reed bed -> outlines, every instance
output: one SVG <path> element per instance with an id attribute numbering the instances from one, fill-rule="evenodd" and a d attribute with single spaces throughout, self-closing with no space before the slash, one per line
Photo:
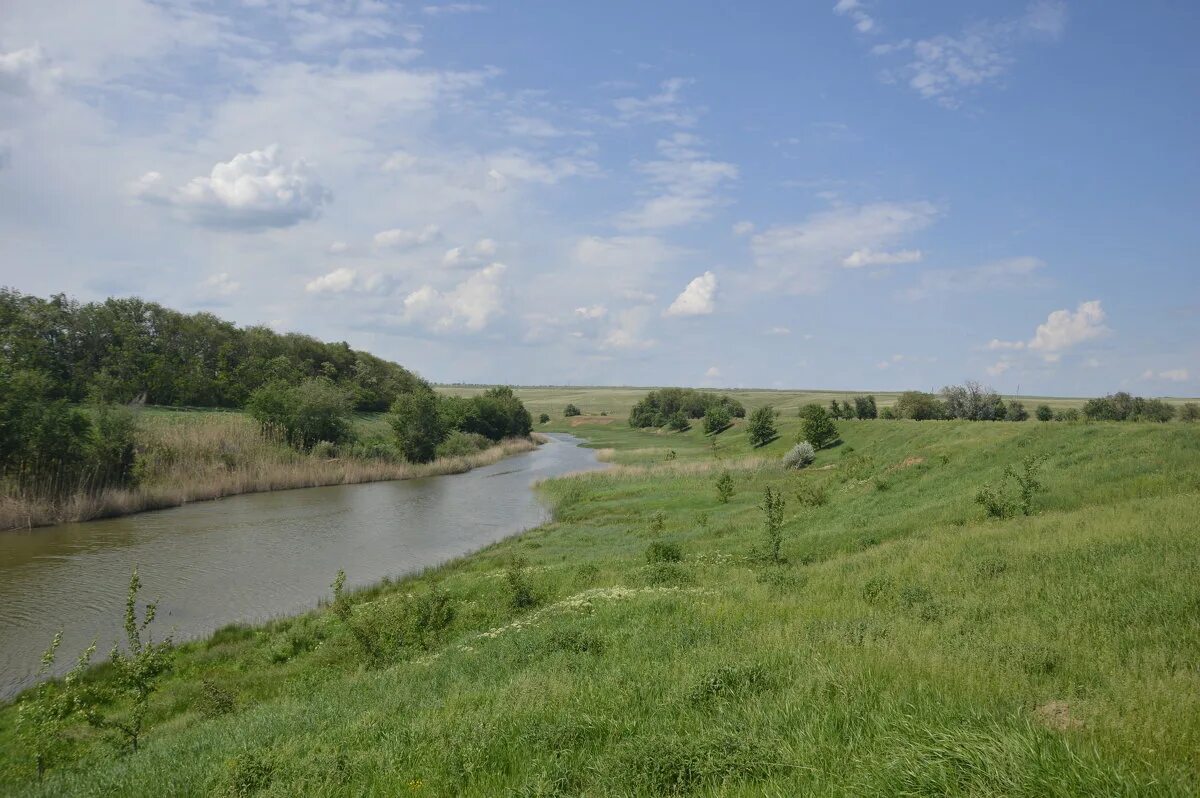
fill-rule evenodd
<path id="1" fill-rule="evenodd" d="M 459 473 L 490 464 L 512 454 L 532 450 L 538 444 L 528 439 L 509 439 L 470 455 L 441 458 L 425 465 L 354 457 L 322 458 L 299 452 L 263 433 L 251 419 L 235 414 L 199 414 L 176 417 L 147 417 L 139 420 L 135 487 L 76 491 L 59 500 L 10 488 L 0 494 L 0 529 L 26 528 L 118 516 L 240 494 L 287 489 L 405 479 Z"/>

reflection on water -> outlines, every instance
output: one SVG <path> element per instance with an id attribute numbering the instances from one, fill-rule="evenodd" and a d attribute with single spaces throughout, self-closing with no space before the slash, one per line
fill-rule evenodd
<path id="1" fill-rule="evenodd" d="M 252 494 L 126 517 L 0 534 L 0 697 L 8 697 L 31 682 L 40 657 L 57 628 L 65 631 L 59 665 L 64 671 L 80 649 L 98 635 L 102 652 L 118 636 L 130 571 L 136 564 L 144 585 L 142 598 L 159 600 L 157 635 L 173 628 L 177 640 L 198 636 L 235 621 L 254 622 L 311 608 L 325 595 L 338 568 L 346 569 L 350 585 L 361 585 L 435 565 L 546 521 L 548 512 L 528 487 L 537 479 L 600 466 L 592 450 L 579 448 L 571 435 L 553 435 L 551 443 L 462 475 Z"/>

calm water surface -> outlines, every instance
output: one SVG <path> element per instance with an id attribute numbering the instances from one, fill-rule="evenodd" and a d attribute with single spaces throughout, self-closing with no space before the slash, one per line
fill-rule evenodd
<path id="1" fill-rule="evenodd" d="M 39 659 L 57 629 L 66 631 L 58 662 L 64 672 L 93 637 L 99 637 L 99 650 L 105 653 L 119 634 L 130 571 L 136 564 L 144 585 L 142 598 L 160 600 L 155 638 L 173 629 L 177 640 L 204 635 L 230 622 L 252 622 L 311 609 L 325 595 L 338 568 L 345 568 L 351 585 L 362 585 L 436 565 L 547 521 L 548 511 L 529 487 L 536 480 L 569 472 L 604 467 L 573 436 L 559 434 L 537 449 L 464 474 L 408 480 L 251 494 L 125 517 L 18 532 L 0 532 L 0 699 L 32 683 Z"/>

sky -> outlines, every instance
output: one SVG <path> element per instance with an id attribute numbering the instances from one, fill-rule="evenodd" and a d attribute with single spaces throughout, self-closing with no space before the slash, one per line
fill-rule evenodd
<path id="1" fill-rule="evenodd" d="M 41 296 L 62 292 L 82 300 L 135 295 L 180 309 L 351 343 L 443 382 L 927 390 L 970 379 L 1024 395 L 1200 394 L 1200 3 L 1139 3 L 823 0 L 819 2 L 515 2 L 396 4 L 379 0 L 104 0 L 3 0 L 0 4 L 0 284 Z"/>

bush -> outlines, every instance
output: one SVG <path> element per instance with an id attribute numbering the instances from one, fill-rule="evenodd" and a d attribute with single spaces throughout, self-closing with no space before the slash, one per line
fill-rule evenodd
<path id="1" fill-rule="evenodd" d="M 719 503 L 728 503 L 734 492 L 734 482 L 730 473 L 726 470 L 719 475 L 715 483 Z"/>
<path id="2" fill-rule="evenodd" d="M 672 563 L 681 562 L 683 558 L 682 552 L 680 546 L 675 543 L 660 541 L 656 541 L 647 546 L 646 555 L 647 562 L 651 564 L 660 563 Z"/>
<path id="3" fill-rule="evenodd" d="M 520 611 L 537 606 L 540 601 L 528 577 L 526 560 L 519 558 L 514 558 L 510 563 L 505 575 L 506 583 L 510 591 L 509 604 L 515 610 Z"/>
<path id="4" fill-rule="evenodd" d="M 551 419 L 550 414 L 542 412 L 539 417 L 539 423 L 544 424 L 548 423 Z"/>
<path id="5" fill-rule="evenodd" d="M 340 569 L 332 585 L 334 596 L 331 611 L 349 633 L 358 651 L 369 666 L 380 666 L 392 660 L 406 648 L 427 650 L 437 643 L 456 615 L 454 604 L 446 591 L 435 587 L 418 596 L 385 596 L 366 603 L 355 604 L 344 591 L 345 573 Z"/>
<path id="6" fill-rule="evenodd" d="M 1054 413 L 1051 407 L 1045 404 L 1039 404 L 1036 409 L 1035 413 L 1036 417 L 1039 421 L 1051 421 L 1054 417 Z"/>
<path id="7" fill-rule="evenodd" d="M 1058 421 L 1073 422 L 1079 421 L 1081 418 L 1081 413 L 1079 409 L 1075 408 L 1069 408 L 1055 413 L 1054 420 Z"/>
<path id="8" fill-rule="evenodd" d="M 946 408 L 937 397 L 930 393 L 914 391 L 906 391 L 898 398 L 893 411 L 897 418 L 917 420 L 934 420 L 946 417 Z"/>
<path id="9" fill-rule="evenodd" d="M 1184 422 L 1193 422 L 1200 421 L 1200 404 L 1188 402 L 1184 404 L 1180 410 L 1180 420 Z"/>
<path id="10" fill-rule="evenodd" d="M 321 459 L 332 459 L 337 457 L 337 447 L 332 442 L 323 440 L 317 442 L 312 448 L 310 453 L 314 458 Z"/>
<path id="11" fill-rule="evenodd" d="M 436 448 L 436 457 L 460 457 L 476 453 L 491 446 L 491 441 L 486 437 L 477 433 L 466 433 L 456 430 L 449 434 Z"/>
<path id="12" fill-rule="evenodd" d="M 802 469 L 813 463 L 816 455 L 814 447 L 807 441 L 802 441 L 791 448 L 784 456 L 782 461 L 785 468 L 794 469 Z"/>
<path id="13" fill-rule="evenodd" d="M 1038 477 L 1043 460 L 1041 456 L 1028 456 L 1023 459 L 1019 468 L 1010 465 L 1005 469 L 1004 476 L 1005 482 L 996 489 L 986 483 L 978 492 L 974 500 L 983 506 L 988 517 L 999 518 L 1006 518 L 1012 515 L 1018 510 L 1025 515 L 1031 515 L 1033 511 L 1033 500 L 1037 494 L 1045 491 L 1045 487 Z M 1007 483 L 1012 483 L 1011 489 Z"/>
<path id="14" fill-rule="evenodd" d="M 580 408 L 573 404 L 568 403 L 564 409 L 563 413 L 564 417 L 572 417 L 582 415 Z"/>
<path id="15" fill-rule="evenodd" d="M 199 696 L 193 701 L 193 708 L 206 718 L 213 718 L 232 713 L 236 710 L 236 698 L 234 694 L 207 677 L 201 680 L 201 688 Z"/>
<path id="16" fill-rule="evenodd" d="M 896 411 L 891 407 L 884 407 L 879 413 L 879 418 L 886 420 L 893 420 L 897 418 Z"/>
<path id="17" fill-rule="evenodd" d="M 770 486 L 764 488 L 763 500 L 760 507 L 764 514 L 764 528 L 767 540 L 768 549 L 772 562 L 779 563 L 783 561 L 781 552 L 784 500 L 781 493 Z"/>
<path id="18" fill-rule="evenodd" d="M 731 417 L 745 417 L 745 408 L 730 396 L 708 392 L 703 392 L 688 388 L 664 388 L 649 393 L 632 408 L 629 419 L 630 425 L 637 428 L 658 427 L 665 426 L 676 412 L 682 412 L 689 420 L 704 417 L 717 408 L 723 408 Z"/>
<path id="19" fill-rule="evenodd" d="M 1134 397 L 1124 391 L 1103 397 L 1089 400 L 1084 406 L 1083 413 L 1089 420 L 1120 421 L 1147 421 L 1163 423 L 1169 421 L 1175 416 L 1176 410 L 1171 404 L 1159 399 L 1146 399 L 1142 397 Z"/>
<path id="20" fill-rule="evenodd" d="M 668 427 L 672 430 L 678 432 L 687 431 L 690 427 L 690 423 L 686 415 L 681 411 L 676 411 L 671 417 L 668 423 Z"/>
<path id="21" fill-rule="evenodd" d="M 796 492 L 796 497 L 797 501 L 801 506 L 810 507 L 819 507 L 828 504 L 828 492 L 823 484 L 818 484 L 806 481 L 799 486 Z"/>
<path id="22" fill-rule="evenodd" d="M 704 416 L 704 430 L 705 434 L 713 435 L 718 434 L 730 426 L 732 422 L 730 414 L 726 408 L 721 406 L 717 406 L 708 411 Z"/>
<path id="23" fill-rule="evenodd" d="M 756 408 L 750 416 L 746 428 L 748 439 L 752 447 L 759 447 L 775 439 L 778 435 L 775 424 L 776 414 L 773 408 L 769 405 Z"/>
<path id="24" fill-rule="evenodd" d="M 825 408 L 817 404 L 809 404 L 800 409 L 800 416 L 802 420 L 800 439 L 808 441 L 817 450 L 827 447 L 838 439 L 838 431 Z"/>
<path id="25" fill-rule="evenodd" d="M 277 380 L 270 383 L 252 393 L 246 407 L 250 414 L 266 430 L 279 430 L 292 446 L 306 451 L 320 441 L 328 441 L 335 444 L 350 440 L 352 433 L 349 418 L 351 407 L 348 394 L 324 377 L 307 379 L 296 385 Z"/>
<path id="26" fill-rule="evenodd" d="M 988 421 L 1004 419 L 1006 407 L 994 389 L 982 385 L 974 381 L 969 381 L 961 386 L 947 386 L 942 389 L 941 394 L 946 417 L 965 420 Z"/>
<path id="27" fill-rule="evenodd" d="M 1007 421 L 1019 422 L 1029 419 L 1029 415 L 1023 403 L 1017 400 L 1012 400 L 1008 403 L 1005 418 Z"/>

